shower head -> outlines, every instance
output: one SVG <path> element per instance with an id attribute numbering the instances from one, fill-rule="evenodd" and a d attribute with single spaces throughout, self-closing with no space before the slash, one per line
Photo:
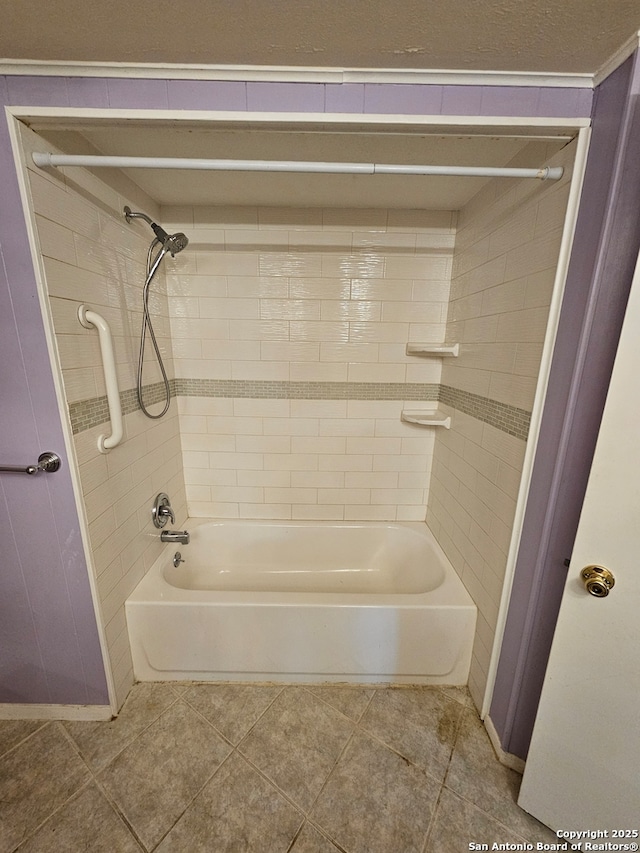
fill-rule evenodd
<path id="1" fill-rule="evenodd" d="M 168 236 L 163 245 L 170 253 L 173 256 L 184 249 L 188 244 L 188 239 L 184 233 L 180 232 Z"/>
<path id="2" fill-rule="evenodd" d="M 185 234 L 180 232 L 170 236 L 161 226 L 156 223 L 147 215 L 141 212 L 134 212 L 126 205 L 123 212 L 128 223 L 134 218 L 142 218 L 148 223 L 154 232 L 158 241 L 162 244 L 163 248 L 170 253 L 172 257 L 187 246 L 189 241 Z"/>

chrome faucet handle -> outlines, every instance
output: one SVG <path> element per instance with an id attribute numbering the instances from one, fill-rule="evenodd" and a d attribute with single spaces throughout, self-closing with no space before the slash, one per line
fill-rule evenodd
<path id="1" fill-rule="evenodd" d="M 173 523 L 175 523 L 175 515 L 170 505 L 164 505 L 158 508 L 158 514 L 161 518 L 168 519 Z"/>
<path id="2" fill-rule="evenodd" d="M 175 515 L 171 506 L 169 497 L 164 493 L 160 493 L 156 496 L 152 510 L 152 518 L 154 526 L 159 529 L 164 528 L 170 518 L 172 523 L 175 523 Z"/>

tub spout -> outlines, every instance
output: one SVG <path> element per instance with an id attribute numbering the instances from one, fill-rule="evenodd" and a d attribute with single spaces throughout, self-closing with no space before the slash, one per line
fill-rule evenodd
<path id="1" fill-rule="evenodd" d="M 190 539 L 190 535 L 188 531 L 169 530 L 161 532 L 161 541 L 166 542 L 185 544 L 189 544 Z"/>

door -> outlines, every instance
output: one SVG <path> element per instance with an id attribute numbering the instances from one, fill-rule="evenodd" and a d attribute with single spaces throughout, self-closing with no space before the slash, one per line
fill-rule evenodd
<path id="1" fill-rule="evenodd" d="M 637 846 L 610 849 L 637 849 L 638 836 L 626 838 L 615 834 L 640 830 L 640 258 L 631 290 L 559 616 L 520 794 L 519 805 L 555 830 L 579 831 L 596 830 L 608 831 L 607 841 Z M 596 577 L 594 595 L 588 592 L 580 572 L 590 565 L 605 567 L 613 574 L 615 585 L 607 592 L 606 583 Z"/>

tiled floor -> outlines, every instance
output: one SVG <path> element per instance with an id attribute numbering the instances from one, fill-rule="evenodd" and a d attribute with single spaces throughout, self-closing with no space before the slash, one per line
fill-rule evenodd
<path id="1" fill-rule="evenodd" d="M 515 799 L 520 777 L 497 762 L 487 736 L 465 691 L 453 688 L 380 688 L 186 684 L 139 684 L 133 689 L 118 719 L 108 723 L 0 721 L 0 853 L 17 850 L 21 853 L 139 853 L 145 851 L 180 853 L 288 853 L 443 853 L 469 850 L 469 843 L 554 841 L 555 835 L 517 807 Z"/>

